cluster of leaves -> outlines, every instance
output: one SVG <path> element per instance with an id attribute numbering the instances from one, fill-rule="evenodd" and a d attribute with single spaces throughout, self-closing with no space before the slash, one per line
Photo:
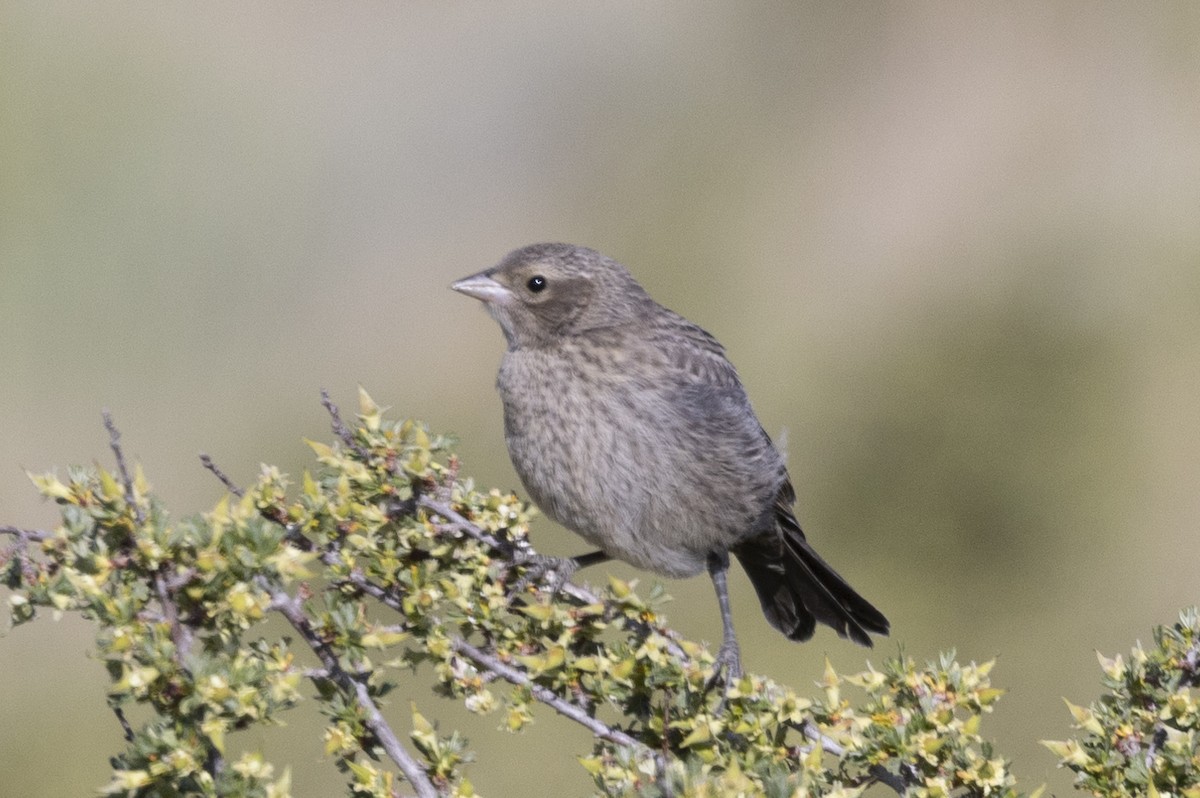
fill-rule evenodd
<path id="1" fill-rule="evenodd" d="M 1170 627 L 1156 627 L 1153 634 L 1154 647 L 1147 652 L 1140 644 L 1134 647 L 1127 662 L 1120 654 L 1110 659 L 1098 654 L 1106 693 L 1086 708 L 1067 703 L 1081 733 L 1078 738 L 1043 743 L 1061 759 L 1061 765 L 1075 772 L 1077 786 L 1096 795 L 1200 798 L 1200 613 L 1194 608 L 1182 612 L 1178 622 Z"/>
<path id="2" fill-rule="evenodd" d="M 14 591 L 8 600 L 14 624 L 32 620 L 37 607 L 77 611 L 96 622 L 98 658 L 104 662 L 112 679 L 107 698 L 126 728 L 128 751 L 114 759 L 114 776 L 105 794 L 232 794 L 280 796 L 288 793 L 288 774 L 274 779 L 272 768 L 251 755 L 225 768 L 213 766 L 224 755 L 226 734 L 258 722 L 269 722 L 300 699 L 301 673 L 296 669 L 286 640 L 267 641 L 248 634 L 264 615 L 269 603 L 257 579 L 285 582 L 305 572 L 302 563 L 311 556 L 282 545 L 283 529 L 262 521 L 239 526 L 234 519 L 249 513 L 224 501 L 205 518 L 174 525 L 151 495 L 141 471 L 124 486 L 104 469 L 72 469 L 65 482 L 50 475 L 32 477 L 41 492 L 61 504 L 62 525 L 40 540 L 40 557 L 16 551 L 5 569 L 4 582 Z M 136 732 L 124 722 L 124 708 L 132 703 L 150 707 L 153 719 Z"/>
<path id="3" fill-rule="evenodd" d="M 358 423 L 348 429 L 330 404 L 336 438 L 331 445 L 312 443 L 320 468 L 303 474 L 293 496 L 282 473 L 265 466 L 254 486 L 233 492 L 203 516 L 174 523 L 153 497 L 139 470 L 129 477 L 114 436 L 118 473 L 96 468 L 32 477 L 40 490 L 61 505 L 62 523 L 53 533 L 1 528 L 19 539 L 0 554 L 0 579 L 9 589 L 13 622 L 30 621 L 39 609 L 81 612 L 98 626 L 97 652 L 112 677 L 108 698 L 128 737 L 105 793 L 128 796 L 288 796 L 289 775 L 252 753 L 226 763 L 227 737 L 254 724 L 272 724 L 301 700 L 305 679 L 327 719 L 325 752 L 346 776 L 349 795 L 391 798 L 405 782 L 419 796 L 475 794 L 464 768 L 473 756 L 459 733 L 443 733 L 414 706 L 404 744 L 382 712 L 385 696 L 403 680 L 431 672 L 435 692 L 461 700 L 473 713 L 497 715 L 499 728 L 520 732 L 541 705 L 586 728 L 594 743 L 582 763 L 603 795 L 857 795 L 877 780 L 913 796 L 1017 796 L 1008 766 L 979 735 L 980 721 L 1001 695 L 988 681 L 989 665 L 960 665 L 950 655 L 921 667 L 905 657 L 848 677 L 827 668 L 819 696 L 808 697 L 754 674 L 721 686 L 710 651 L 671 632 L 656 610 L 662 592 L 645 597 L 615 578 L 597 593 L 571 584 L 555 597 L 519 579 L 538 559 L 526 539 L 532 508 L 512 494 L 479 490 L 459 476 L 448 440 L 411 421 L 393 422 L 363 393 Z M 136 729 L 124 719 L 131 705 L 150 718 Z M 266 621 L 281 616 L 294 632 L 289 640 Z M 863 693 L 857 706 L 845 697 L 847 686 Z"/>
<path id="4" fill-rule="evenodd" d="M 666 790 L 637 783 L 620 761 L 605 785 L 610 794 L 641 794 L 734 795 L 819 795 L 843 798 L 859 795 L 871 782 L 881 781 L 910 797 L 943 798 L 954 795 L 1015 797 L 1019 795 L 1008 765 L 978 733 L 982 715 L 991 711 L 1002 692 L 992 687 L 987 676 L 993 663 L 961 665 L 950 654 L 922 667 L 907 657 L 887 660 L 880 671 L 873 668 L 853 675 L 840 675 L 827 663 L 819 695 L 806 699 L 769 680 L 749 676 L 736 683 L 717 714 L 698 709 L 702 726 L 687 718 L 688 736 L 672 748 L 689 752 L 678 760 Z M 847 686 L 864 695 L 855 706 L 844 694 Z M 790 741 L 785 732 L 801 731 L 803 742 Z"/>

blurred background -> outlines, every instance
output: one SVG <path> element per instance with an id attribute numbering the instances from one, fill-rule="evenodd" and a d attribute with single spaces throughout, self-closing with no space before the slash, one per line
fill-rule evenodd
<path id="1" fill-rule="evenodd" d="M 1035 741 L 1070 734 L 1063 695 L 1083 704 L 1100 691 L 1095 651 L 1121 652 L 1200 597 L 1196 558 L 1200 494 L 1200 6 L 1190 3 L 869 4 L 765 2 L 248 3 L 72 3 L 0 1 L 0 522 L 45 528 L 57 520 L 21 472 L 111 460 L 99 410 L 112 409 L 128 447 L 177 517 L 210 509 L 222 492 L 196 458 L 204 450 L 242 484 L 266 461 L 296 474 L 311 460 L 302 438 L 328 439 L 320 387 L 352 413 L 359 382 L 393 412 L 460 435 L 464 471 L 486 486 L 519 487 L 505 454 L 494 377 L 504 340 L 479 306 L 446 286 L 534 240 L 586 243 L 625 262 L 656 298 L 709 329 L 726 344 L 770 433 L 786 431 L 800 519 L 820 551 L 893 620 L 893 637 L 866 653 L 824 630 L 808 645 L 789 644 L 767 627 L 744 575 L 732 577 L 745 663 L 808 692 L 828 657 L 842 670 L 900 651 L 922 660 L 954 647 L 963 660 L 999 659 L 992 678 L 1010 691 L 985 726 L 1029 790 L 1043 782 L 1063 794 L 1070 780 Z M 8 631 L 0 643 L 0 793 L 27 798 L 91 794 L 108 780 L 107 757 L 123 748 L 86 622 L 70 617 Z M 591 749 L 587 735 L 542 711 L 530 733 L 515 738 L 431 695 L 421 678 L 388 709 L 405 729 L 409 697 L 445 728 L 463 727 L 480 756 L 471 777 L 483 795 L 540 794 L 528 781 L 531 764 L 556 795 L 587 795 L 591 785 L 574 757 Z M 241 741 L 292 767 L 297 798 L 340 794 L 342 781 L 323 755 L 313 703 L 291 712 L 286 729 L 251 731 Z M 717 642 L 721 628 L 708 580 L 669 582 L 671 622 L 688 636 Z M 550 553 L 578 553 L 581 543 L 543 519 L 533 540 Z"/>

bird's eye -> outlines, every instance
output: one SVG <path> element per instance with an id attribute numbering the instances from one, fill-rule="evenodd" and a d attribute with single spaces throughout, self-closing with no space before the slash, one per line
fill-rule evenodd
<path id="1" fill-rule="evenodd" d="M 534 293 L 539 293 L 547 287 L 547 282 L 546 278 L 540 275 L 536 275 L 527 280 L 527 286 L 530 291 Z"/>

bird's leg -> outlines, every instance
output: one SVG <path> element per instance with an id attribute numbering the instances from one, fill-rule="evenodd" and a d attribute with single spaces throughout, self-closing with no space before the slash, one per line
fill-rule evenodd
<path id="1" fill-rule="evenodd" d="M 610 556 L 601 550 L 571 557 L 559 557 L 546 555 L 519 553 L 514 559 L 514 564 L 523 567 L 524 572 L 513 588 L 512 595 L 520 594 L 530 585 L 544 581 L 551 600 L 555 597 L 578 570 L 585 567 L 609 560 Z"/>
<path id="2" fill-rule="evenodd" d="M 723 640 L 716 659 L 716 668 L 708 686 L 713 686 L 719 678 L 724 682 L 726 690 L 742 676 L 739 647 L 734 630 L 726 577 L 729 566 L 728 551 L 721 550 L 708 553 L 707 564 L 708 570 L 716 591 L 723 625 Z"/>

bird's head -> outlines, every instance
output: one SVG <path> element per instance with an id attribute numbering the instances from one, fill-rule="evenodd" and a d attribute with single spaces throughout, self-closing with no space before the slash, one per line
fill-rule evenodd
<path id="1" fill-rule="evenodd" d="M 652 300 L 621 264 L 591 249 L 567 244 L 550 243 L 531 245 L 510 253 L 494 267 L 457 281 L 450 287 L 482 301 L 502 328 L 510 347 L 537 347 L 589 331 L 615 327 L 635 320 Z"/>

